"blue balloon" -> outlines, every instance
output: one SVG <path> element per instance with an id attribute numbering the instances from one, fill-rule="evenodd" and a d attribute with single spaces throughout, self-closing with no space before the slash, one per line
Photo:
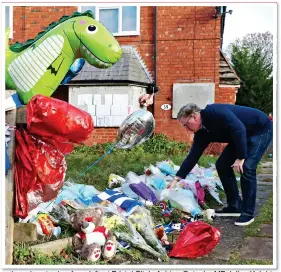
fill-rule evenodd
<path id="1" fill-rule="evenodd" d="M 83 67 L 85 63 L 85 59 L 79 58 L 80 59 L 76 59 L 70 67 L 70 69 L 69 70 L 64 78 L 61 83 L 62 85 L 66 84 L 70 81 L 80 72 Z"/>

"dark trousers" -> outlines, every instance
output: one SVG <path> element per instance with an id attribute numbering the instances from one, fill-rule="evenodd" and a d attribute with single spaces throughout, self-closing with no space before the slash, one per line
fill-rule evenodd
<path id="1" fill-rule="evenodd" d="M 258 135 L 254 135 L 247 138 L 247 157 L 244 162 L 243 167 L 243 173 L 240 178 L 241 184 L 242 198 L 242 202 L 240 197 L 236 179 L 233 169 L 231 166 L 237 158 L 234 146 L 232 144 L 228 144 L 217 161 L 216 166 L 217 171 L 225 191 L 228 206 L 235 207 L 241 209 L 241 215 L 246 214 L 247 215 L 254 216 L 256 197 L 257 182 L 256 173 L 257 166 L 263 154 L 272 140 L 273 134 L 273 126 L 271 121 L 270 126 L 262 133 Z"/>

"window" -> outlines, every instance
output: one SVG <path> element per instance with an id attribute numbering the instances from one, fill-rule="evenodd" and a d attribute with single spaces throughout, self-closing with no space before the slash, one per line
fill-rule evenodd
<path id="1" fill-rule="evenodd" d="M 92 10 L 94 15 L 96 19 L 104 25 L 113 35 L 117 36 L 121 36 L 140 35 L 140 7 L 136 6 L 114 6 L 110 7 L 110 6 L 106 7 L 100 6 L 80 6 L 79 11 L 83 12 L 87 10 Z"/>
<path id="2" fill-rule="evenodd" d="M 5 28 L 10 27 L 10 31 L 9 38 L 13 38 L 13 7 L 11 6 L 5 6 Z"/>

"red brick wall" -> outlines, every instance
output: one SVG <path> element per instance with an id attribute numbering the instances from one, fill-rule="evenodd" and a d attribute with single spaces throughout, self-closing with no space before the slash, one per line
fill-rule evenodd
<path id="1" fill-rule="evenodd" d="M 214 7 L 192 7 L 162 6 L 157 8 L 157 84 L 160 88 L 160 93 L 155 96 L 154 113 L 156 121 L 155 133 L 165 133 L 169 138 L 182 141 L 192 141 L 192 135 L 187 135 L 186 131 L 180 127 L 177 121 L 172 118 L 172 111 L 164 111 L 160 109 L 161 105 L 165 103 L 172 104 L 172 87 L 174 83 L 188 83 L 211 82 L 215 83 L 215 102 L 222 103 L 234 103 L 234 95 L 233 90 L 225 88 L 219 88 L 220 30 L 220 18 L 214 19 Z M 18 41 L 22 42 L 29 38 L 33 38 L 39 32 L 45 29 L 48 24 L 59 19 L 63 15 L 69 15 L 76 11 L 77 7 L 14 7 L 14 37 L 13 42 Z M 153 25 L 154 7 L 149 7 L 145 6 L 141 7 L 140 22 L 140 35 L 136 36 L 116 37 L 121 45 L 135 45 L 146 64 L 153 77 L 153 66 L 154 50 L 153 37 L 154 29 Z M 101 143 L 114 140 L 117 134 L 117 129 L 113 128 L 95 128 L 94 141 Z"/>
<path id="2" fill-rule="evenodd" d="M 14 6 L 13 9 L 13 38 L 12 42 L 17 42 L 15 41 L 23 42 L 27 40 L 27 39 L 31 39 L 35 37 L 39 32 L 44 31 L 47 26 L 51 23 L 59 20 L 62 16 L 66 15 L 70 15 L 74 12 L 77 11 L 77 7 L 61 6 L 62 7 L 56 6 L 50 6 L 46 7 L 42 6 Z"/>
<path id="3" fill-rule="evenodd" d="M 220 103 L 235 104 L 236 100 L 236 92 L 237 88 L 233 87 L 219 87 L 219 90 L 217 95 L 216 93 L 215 101 L 216 103 Z"/>
<path id="4" fill-rule="evenodd" d="M 215 83 L 217 95 L 219 80 L 219 58 L 220 36 L 220 19 L 216 20 L 212 17 L 214 13 L 214 7 L 158 7 L 158 26 L 157 24 L 158 38 L 157 81 L 161 91 L 156 97 L 155 106 L 156 132 L 161 132 L 166 134 L 171 138 L 178 140 L 190 140 L 193 135 L 187 135 L 186 130 L 180 127 L 177 120 L 172 119 L 172 111 L 164 111 L 160 108 L 162 104 L 166 103 L 171 104 L 173 85 L 175 83 L 188 83 L 211 82 Z"/>
<path id="5" fill-rule="evenodd" d="M 83 143 L 86 145 L 91 146 L 95 144 L 102 143 L 112 142 L 116 140 L 117 133 L 118 129 L 116 128 L 94 128 L 94 130 L 91 137 L 90 137 Z"/>

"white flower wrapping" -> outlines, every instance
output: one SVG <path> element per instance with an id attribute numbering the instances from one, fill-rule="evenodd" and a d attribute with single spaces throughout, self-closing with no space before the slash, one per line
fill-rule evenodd
<path id="1" fill-rule="evenodd" d="M 166 253 L 165 249 L 163 249 L 160 243 L 154 233 L 152 228 L 148 222 L 151 222 L 151 218 L 149 219 L 144 216 L 142 220 L 137 220 L 139 214 L 134 214 L 130 216 L 130 221 L 121 215 L 117 214 L 112 215 L 112 214 L 104 219 L 104 226 L 110 229 L 119 240 L 123 240 L 131 244 L 132 246 L 148 252 L 154 257 L 159 260 L 167 261 L 169 259 Z M 147 240 L 148 238 L 151 245 L 152 244 L 156 246 L 154 248 L 147 244 Z M 138 229 L 143 235 L 147 233 L 144 238 L 137 230 Z M 159 244 L 161 247 L 158 246 L 158 242 Z"/>

